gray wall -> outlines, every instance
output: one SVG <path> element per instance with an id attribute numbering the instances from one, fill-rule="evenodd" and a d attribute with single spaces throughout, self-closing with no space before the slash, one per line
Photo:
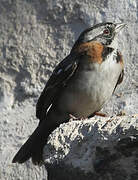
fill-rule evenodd
<path id="1" fill-rule="evenodd" d="M 22 165 L 11 164 L 12 157 L 35 128 L 38 122 L 35 116 L 35 105 L 38 98 L 55 65 L 65 57 L 69 52 L 71 48 L 81 31 L 94 24 L 105 21 L 119 22 L 123 22 L 127 23 L 127 28 L 120 34 L 119 41 L 120 49 L 124 57 L 125 65 L 125 77 L 123 82 L 117 89 L 114 95 L 110 101 L 104 108 L 104 112 L 114 115 L 124 111 L 127 115 L 137 113 L 138 105 L 138 0 L 129 1 L 131 0 L 110 0 L 112 1 L 104 0 L 91 1 L 89 0 L 55 0 L 51 1 L 47 0 L 0 0 L 0 118 L 1 116 L 0 125 L 0 179 L 4 180 L 21 179 L 25 180 L 36 179 L 46 179 L 46 173 L 44 169 L 33 166 L 32 163 L 28 162 Z"/>

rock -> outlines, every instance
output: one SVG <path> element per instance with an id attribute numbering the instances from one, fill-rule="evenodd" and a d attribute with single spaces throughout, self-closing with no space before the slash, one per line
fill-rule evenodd
<path id="1" fill-rule="evenodd" d="M 88 179 L 107 180 L 109 179 L 114 180 L 123 180 L 136 179 L 138 176 L 138 117 L 126 116 L 117 117 L 93 118 L 89 120 L 81 121 L 75 121 L 63 124 L 52 133 L 47 144 L 44 149 L 44 159 L 45 165 L 49 175 L 49 180 L 60 179 L 60 180 L 64 179 L 69 180 L 74 179 L 78 180 L 85 179 L 90 180 Z"/>

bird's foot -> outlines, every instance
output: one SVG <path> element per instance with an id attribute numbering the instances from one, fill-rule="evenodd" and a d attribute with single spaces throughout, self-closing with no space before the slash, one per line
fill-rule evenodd
<path id="1" fill-rule="evenodd" d="M 74 121 L 79 119 L 71 114 L 69 114 L 70 120 L 68 121 Z"/>
<path id="2" fill-rule="evenodd" d="M 108 115 L 104 113 L 100 112 L 95 112 L 94 115 L 95 115 L 103 117 L 108 117 Z"/>
<path id="3" fill-rule="evenodd" d="M 69 122 L 70 121 L 74 121 L 81 120 L 87 119 L 83 117 L 79 118 L 76 117 L 71 114 L 69 114 L 70 118 Z"/>

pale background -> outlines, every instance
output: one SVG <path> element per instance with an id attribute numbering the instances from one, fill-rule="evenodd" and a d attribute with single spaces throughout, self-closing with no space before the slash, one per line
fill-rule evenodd
<path id="1" fill-rule="evenodd" d="M 70 51 L 73 44 L 81 32 L 86 28 L 100 22 L 110 21 L 115 22 L 123 22 L 127 24 L 127 28 L 120 34 L 119 41 L 120 49 L 123 55 L 125 64 L 125 75 L 123 83 L 118 87 L 114 95 L 110 101 L 104 108 L 104 112 L 106 112 L 110 115 L 115 115 L 123 111 L 128 115 L 137 113 L 138 105 L 138 0 L 129 1 L 131 0 L 97 0 L 96 2 L 88 0 L 23 0 L 0 0 L 0 180 L 35 180 L 39 179 L 44 180 L 46 179 L 46 173 L 45 169 L 34 166 L 29 161 L 25 164 L 20 165 L 11 163 L 13 156 L 36 127 L 38 121 L 35 117 L 35 106 L 38 98 L 56 64 L 64 58 Z"/>

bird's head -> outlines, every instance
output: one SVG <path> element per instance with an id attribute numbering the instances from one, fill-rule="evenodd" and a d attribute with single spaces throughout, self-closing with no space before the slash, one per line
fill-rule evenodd
<path id="1" fill-rule="evenodd" d="M 115 38 L 115 37 L 118 33 L 126 24 L 122 23 L 117 23 L 105 22 L 107 23 L 103 23 L 97 24 L 94 26 L 83 31 L 80 35 L 78 39 L 75 44 L 84 43 L 92 41 L 97 41 L 103 44 L 103 45 L 110 46 L 113 42 Z"/>

